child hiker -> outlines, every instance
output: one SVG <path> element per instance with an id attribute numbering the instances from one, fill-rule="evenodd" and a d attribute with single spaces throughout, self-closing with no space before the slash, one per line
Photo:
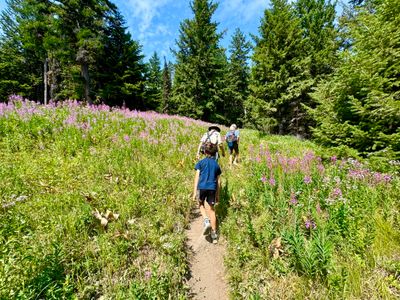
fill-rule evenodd
<path id="1" fill-rule="evenodd" d="M 219 201 L 220 181 L 220 177 L 221 171 L 220 167 L 215 159 L 215 156 L 217 149 L 215 144 L 207 143 L 204 150 L 206 157 L 196 163 L 195 168 L 196 172 L 194 182 L 193 200 L 197 200 L 201 214 L 204 220 L 203 229 L 203 234 L 207 235 L 211 232 L 211 237 L 213 244 L 217 243 L 218 238 L 216 229 L 217 225 L 216 215 L 214 205 Z"/>

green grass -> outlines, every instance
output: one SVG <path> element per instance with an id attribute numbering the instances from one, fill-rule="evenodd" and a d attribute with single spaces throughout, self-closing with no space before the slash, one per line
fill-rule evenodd
<path id="1" fill-rule="evenodd" d="M 208 124 L 185 118 L 123 110 L 110 110 L 106 107 L 82 107 L 72 102 L 44 107 L 28 102 L 16 102 L 0 106 L 0 299 L 172 299 L 186 299 L 190 296 L 186 282 L 189 271 L 185 232 L 193 204 L 191 199 L 194 159 L 199 138 Z M 221 231 L 228 243 L 225 260 L 232 299 L 397 299 L 400 294 L 400 219 L 398 199 L 400 184 L 394 165 L 384 165 L 371 161 L 340 160 L 350 151 L 343 149 L 324 149 L 308 141 L 302 141 L 292 137 L 264 136 L 253 130 L 241 130 L 241 164 L 231 169 L 227 168 L 227 157 L 221 160 L 223 171 L 223 189 L 221 202 L 217 208 Z M 104 227 L 95 215 L 96 211 L 105 215 L 107 211 L 119 215 Z"/>
<path id="2" fill-rule="evenodd" d="M 399 179 L 391 167 L 383 166 L 379 169 L 392 170 L 392 175 L 372 171 L 368 161 L 361 163 L 354 160 L 336 160 L 334 149 L 323 149 L 309 142 L 304 142 L 292 137 L 265 136 L 261 138 L 257 132 L 241 130 L 243 163 L 235 172 L 229 172 L 226 180 L 229 184 L 229 204 L 222 230 L 228 241 L 228 252 L 225 261 L 229 271 L 229 280 L 232 290 L 232 298 L 239 299 L 395 299 L 400 296 L 399 275 L 400 231 L 398 195 L 400 191 Z M 282 242 L 278 256 L 273 256 L 273 245 L 278 237 Z"/>
<path id="3" fill-rule="evenodd" d="M 0 120 L 0 194 L 1 198 L 0 217 L 0 299 L 89 299 L 103 296 L 107 299 L 172 299 L 186 298 L 187 292 L 185 277 L 188 272 L 184 229 L 187 225 L 192 204 L 190 194 L 193 177 L 193 156 L 203 124 L 181 118 L 170 118 L 149 113 L 133 113 L 125 111 L 109 112 L 70 105 L 54 108 L 46 108 L 26 103 L 16 112 L 7 112 Z M 104 214 L 107 210 L 120 215 L 117 220 L 110 221 L 105 229 L 92 214 L 96 209 Z M 32 107 L 36 112 L 25 112 Z"/>

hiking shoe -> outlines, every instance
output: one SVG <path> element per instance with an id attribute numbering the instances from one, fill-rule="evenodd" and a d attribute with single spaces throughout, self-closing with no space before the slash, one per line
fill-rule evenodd
<path id="1" fill-rule="evenodd" d="M 212 243 L 215 244 L 218 242 L 218 236 L 216 232 L 212 231 L 211 234 Z"/>
<path id="2" fill-rule="evenodd" d="M 208 235 L 210 233 L 211 227 L 210 220 L 207 218 L 204 219 L 203 228 L 203 235 Z"/>

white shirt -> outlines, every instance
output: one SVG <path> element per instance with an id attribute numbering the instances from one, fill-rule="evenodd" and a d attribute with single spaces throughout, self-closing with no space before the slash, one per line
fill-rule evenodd
<path id="1" fill-rule="evenodd" d="M 201 139 L 201 142 L 206 142 L 209 135 L 209 139 L 212 144 L 217 144 L 219 145 L 223 143 L 222 141 L 221 134 L 217 131 L 213 129 L 212 130 L 204 134 Z"/>

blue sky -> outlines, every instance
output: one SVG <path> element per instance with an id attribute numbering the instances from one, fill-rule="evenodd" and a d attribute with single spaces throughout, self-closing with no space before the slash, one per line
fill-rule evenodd
<path id="1" fill-rule="evenodd" d="M 189 4 L 189 0 L 115 0 L 115 2 L 125 17 L 130 31 L 135 39 L 139 41 L 142 45 L 144 54 L 148 57 L 156 50 L 160 57 L 166 56 L 167 59 L 174 60 L 169 49 L 175 47 L 175 42 L 179 37 L 179 28 L 180 22 L 187 18 L 193 18 L 192 12 Z M 232 34 L 237 26 L 245 33 L 257 33 L 261 18 L 265 9 L 269 4 L 269 0 L 220 0 L 218 9 L 216 11 L 213 18 L 219 25 L 218 32 L 226 31 L 220 45 L 227 48 L 230 42 Z"/>
<path id="2" fill-rule="evenodd" d="M 133 39 L 139 41 L 143 48 L 143 53 L 146 57 L 146 62 L 155 51 L 156 51 L 160 57 L 166 56 L 167 60 L 174 60 L 169 48 L 175 48 L 175 42 L 179 36 L 179 28 L 180 22 L 187 18 L 193 18 L 189 0 L 113 0 L 125 18 L 129 30 L 132 35 Z M 269 7 L 270 0 L 214 0 L 214 2 L 219 2 L 219 6 L 214 15 L 214 21 L 219 22 L 218 32 L 226 31 L 220 45 L 226 48 L 229 46 L 233 32 L 238 28 L 247 35 L 250 40 L 249 33 L 258 34 L 258 28 L 265 9 Z M 5 0 L 0 0 L 0 9 L 2 10 L 5 6 Z"/>

